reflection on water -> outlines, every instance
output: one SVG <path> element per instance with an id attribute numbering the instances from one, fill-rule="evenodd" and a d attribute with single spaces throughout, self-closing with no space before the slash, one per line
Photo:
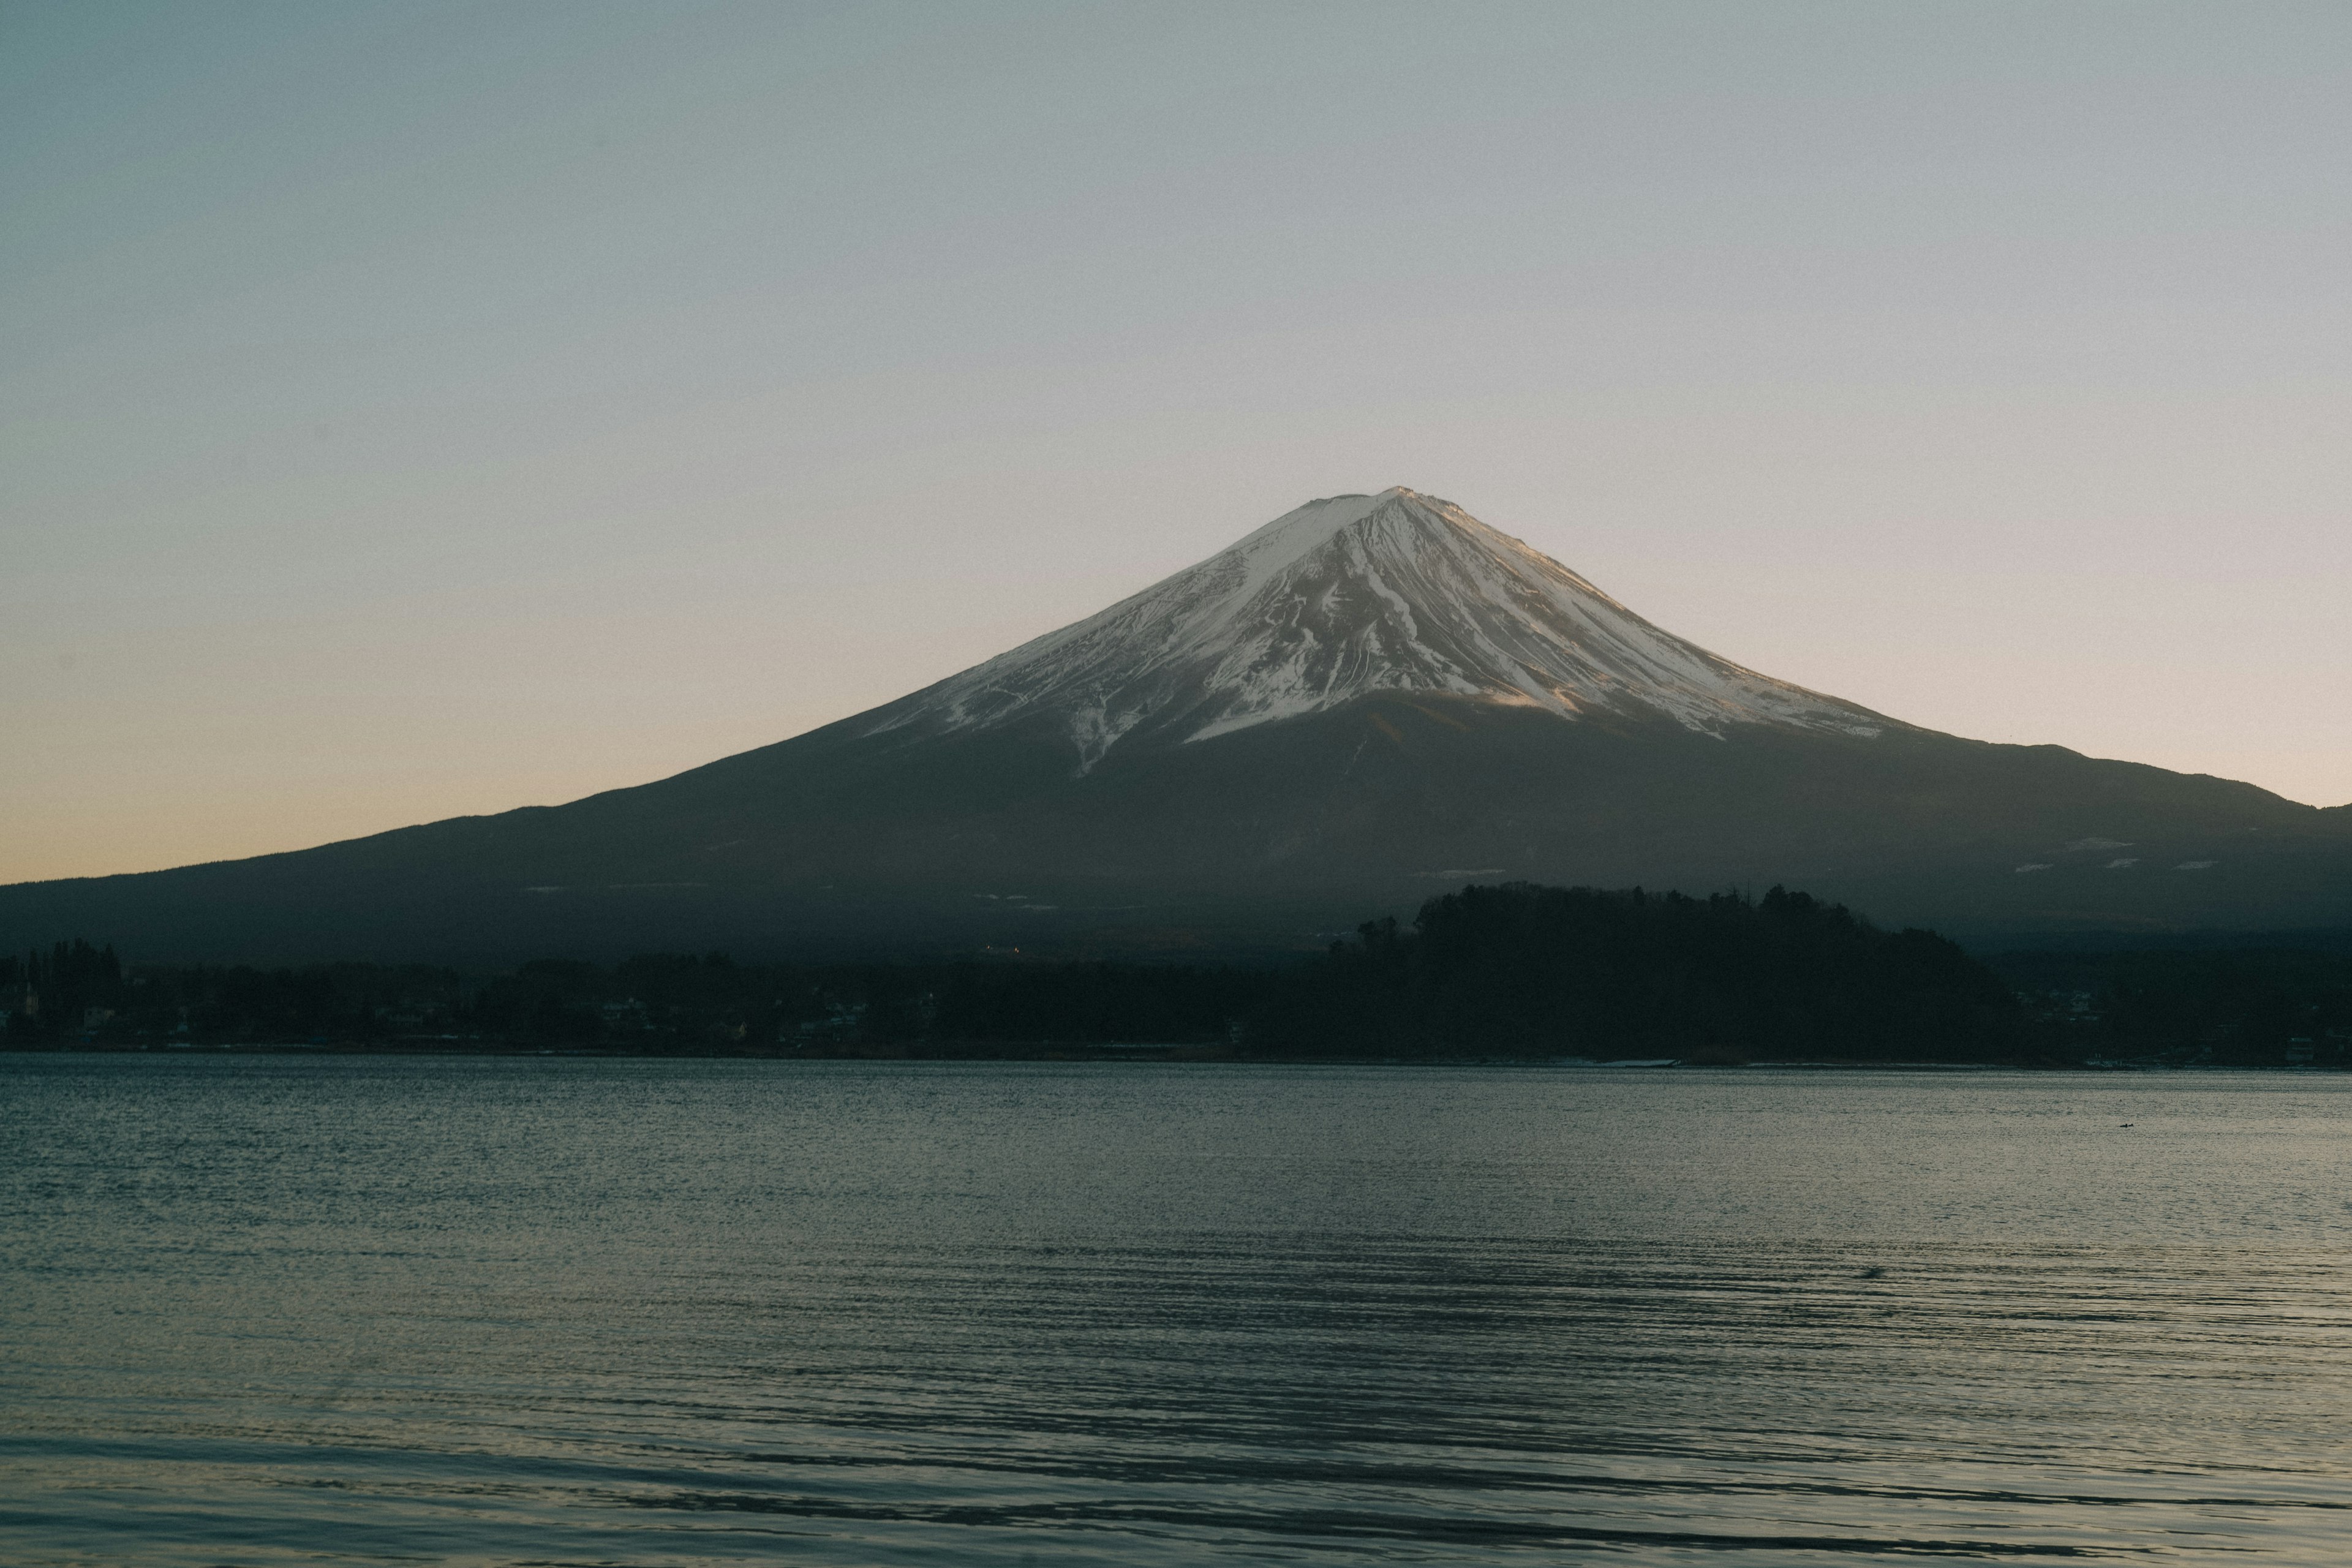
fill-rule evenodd
<path id="1" fill-rule="evenodd" d="M 1412 1068 L 0 1057 L 0 1534 L 21 1563 L 1829 1563 L 1866 1555 L 2334 1563 L 2351 1532 L 2348 1080 L 2267 1075 L 2146 1078 Z"/>

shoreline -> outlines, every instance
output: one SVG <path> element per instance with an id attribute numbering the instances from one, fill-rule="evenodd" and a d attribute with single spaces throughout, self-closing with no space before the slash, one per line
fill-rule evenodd
<path id="1" fill-rule="evenodd" d="M 1802 1058 L 1750 1060 L 1653 1058 L 1605 1059 L 1565 1057 L 1261 1054 L 1204 1045 L 1150 1043 L 1086 1045 L 975 1043 L 968 1048 L 876 1047 L 824 1050 L 643 1051 L 591 1047 L 551 1047 L 437 1039 L 412 1043 L 346 1041 L 137 1044 L 90 1043 L 37 1047 L 0 1046 L 0 1055 L 21 1057 L 85 1056 L 199 1057 L 246 1056 L 365 1057 L 446 1059 L 540 1058 L 649 1061 L 851 1062 L 960 1066 L 996 1063 L 1226 1066 L 1472 1067 L 1588 1072 L 1736 1071 L 1744 1072 L 1863 1071 L 1914 1074 L 2074 1073 L 2085 1075 L 2259 1073 L 2330 1076 L 2352 1071 L 2352 1068 L 2308 1063 L 2210 1062 L 2170 1063 L 2151 1059 L 2064 1060 L 2020 1058 L 1979 1061 Z"/>

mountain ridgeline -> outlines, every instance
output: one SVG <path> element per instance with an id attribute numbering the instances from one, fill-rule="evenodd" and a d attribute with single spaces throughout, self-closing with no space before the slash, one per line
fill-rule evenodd
<path id="1" fill-rule="evenodd" d="M 1370 909 L 1404 916 L 1437 889 L 1475 879 L 1621 887 L 1800 886 L 1895 925 L 1932 926 L 1982 946 L 2228 930 L 2352 928 L 2352 807 L 2320 811 L 2234 781 L 1941 734 L 1748 669 L 1657 627 L 1567 568 L 1440 500 L 1402 489 L 1312 501 L 1101 613 L 871 711 L 667 779 L 567 804 L 428 824 L 299 852 L 135 875 L 0 887 L 0 942 L 16 948 L 83 932 L 145 958 L 206 961 L 363 959 L 478 963 L 556 952 L 602 959 L 657 946 L 810 957 L 938 954 L 993 945 L 1102 956 L 1307 952 Z"/>

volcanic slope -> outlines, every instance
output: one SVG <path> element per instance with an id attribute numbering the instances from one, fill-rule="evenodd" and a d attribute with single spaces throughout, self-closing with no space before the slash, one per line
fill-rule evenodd
<path id="1" fill-rule="evenodd" d="M 0 936 L 22 943 L 84 934 L 153 958 L 421 957 L 474 959 L 724 945 L 745 952 L 925 951 L 985 944 L 1116 952 L 1290 946 L 1474 879 L 1713 889 L 1778 881 L 1984 941 L 2098 931 L 2352 925 L 2352 810 L 2318 811 L 2232 781 L 1938 734 L 1747 669 L 1655 627 L 1565 567 L 1443 500 L 1402 489 L 1312 501 L 1131 598 L 879 709 L 668 779 L 558 806 L 446 821 L 295 853 L 133 876 L 0 888 Z"/>

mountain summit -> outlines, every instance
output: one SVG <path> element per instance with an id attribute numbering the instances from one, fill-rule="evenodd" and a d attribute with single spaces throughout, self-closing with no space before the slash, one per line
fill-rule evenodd
<path id="1" fill-rule="evenodd" d="M 1593 710 L 1660 714 L 1701 733 L 1754 722 L 1874 735 L 1890 721 L 1864 709 L 1752 672 L 1659 629 L 1555 561 L 1442 500 L 1401 488 L 1307 502 L 1214 555 L 1077 624 L 1040 637 L 884 710 L 868 734 L 906 728 L 935 735 L 1050 713 L 1066 725 L 1083 770 L 1131 733 L 1197 742 L 1261 724 L 1330 710 L 1377 694 L 1426 693 L 1529 707 L 1570 719 Z"/>
<path id="2" fill-rule="evenodd" d="M 1780 882 L 1983 942 L 2221 927 L 2352 927 L 2352 810 L 2318 811 L 2231 781 L 1936 733 L 1742 668 L 1654 626 L 1565 567 L 1440 499 L 1396 489 L 1307 502 L 1208 559 L 1093 616 L 878 709 L 674 777 L 556 806 L 434 823 L 296 853 L 133 876 L 0 887 L 0 945 L 84 936 L 156 959 L 431 958 L 456 962 L 723 947 L 743 953 L 937 951 L 1006 945 L 1102 953 L 1297 948 L 1474 878 L 1709 890 Z"/>

